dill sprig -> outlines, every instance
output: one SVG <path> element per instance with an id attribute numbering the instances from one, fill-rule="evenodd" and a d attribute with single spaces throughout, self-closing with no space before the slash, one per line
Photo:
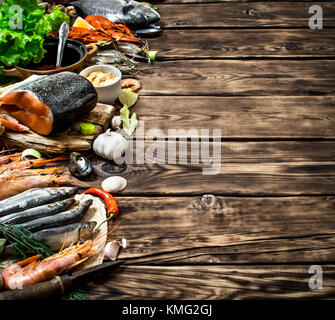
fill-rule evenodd
<path id="1" fill-rule="evenodd" d="M 80 288 L 76 288 L 68 292 L 64 295 L 62 296 L 61 300 L 90 300 L 90 299 L 85 292 L 84 287 L 78 287 Z"/>
<path id="2" fill-rule="evenodd" d="M 34 237 L 33 233 L 27 229 L 23 227 L 8 225 L 9 224 L 0 223 L 0 232 L 13 246 L 19 255 L 26 258 L 25 251 L 27 250 L 35 254 L 40 254 L 42 258 L 50 257 L 53 253 L 49 250 L 47 246 L 37 241 Z"/>

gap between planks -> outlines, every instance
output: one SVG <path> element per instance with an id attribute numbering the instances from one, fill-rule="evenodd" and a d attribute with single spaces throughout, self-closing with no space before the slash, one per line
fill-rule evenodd
<path id="1" fill-rule="evenodd" d="M 176 4 L 158 4 L 162 18 L 160 22 L 164 28 L 206 27 L 233 27 L 242 28 L 259 27 L 263 28 L 268 27 L 280 27 L 284 28 L 293 27 L 309 27 L 309 20 L 312 15 L 308 12 L 312 4 L 309 2 L 276 2 L 226 2 L 212 3 Z M 313 5 L 320 5 L 323 10 L 323 27 L 335 27 L 335 8 L 332 2 L 313 2 Z"/>
<path id="2" fill-rule="evenodd" d="M 291 60 L 237 60 L 191 60 L 161 61 L 157 64 L 142 67 L 141 74 L 142 87 L 141 96 L 227 96 L 304 96 L 335 95 L 334 81 L 335 77 L 335 60 L 321 60 L 317 63 L 313 60 L 303 60 L 299 61 Z M 156 85 L 162 83 L 161 87 Z"/>
<path id="3" fill-rule="evenodd" d="M 333 31 L 324 29 L 316 31 L 310 30 L 294 29 L 290 30 L 286 29 L 278 30 L 274 29 L 258 30 L 256 33 L 255 30 L 216 30 L 207 29 L 203 30 L 176 30 L 173 32 L 169 30 L 159 37 L 155 38 L 150 41 L 150 46 L 160 52 L 156 60 L 167 60 L 228 59 L 323 59 L 335 57 L 335 35 Z"/>
<path id="4" fill-rule="evenodd" d="M 174 195 L 179 194 L 198 195 L 206 193 L 241 196 L 277 196 L 333 194 L 333 188 L 335 181 L 334 142 L 227 142 L 217 143 L 214 150 L 213 144 L 208 144 L 209 151 L 216 150 L 213 154 L 202 155 L 198 164 L 191 162 L 189 149 L 179 152 L 178 144 L 173 154 L 171 147 L 169 157 L 166 152 L 169 148 L 165 146 L 159 145 L 157 155 L 148 149 L 152 144 L 144 142 L 144 149 L 139 149 L 133 157 L 132 164 L 118 166 L 114 164 L 105 162 L 98 158 L 91 159 L 98 176 L 94 181 L 84 182 L 78 181 L 78 185 L 84 188 L 90 186 L 99 186 L 104 179 L 112 175 L 121 175 L 128 180 L 128 187 L 119 195 Z M 217 171 L 212 175 L 205 175 L 205 171 L 211 168 Z M 171 163 L 171 155 L 175 159 Z"/>
<path id="5" fill-rule="evenodd" d="M 300 265 L 290 266 L 285 265 L 277 266 L 209 266 L 158 267 L 144 266 L 123 266 L 103 279 L 95 281 L 87 286 L 87 292 L 92 299 L 127 299 L 132 300 L 143 299 L 196 299 L 204 300 L 219 299 L 308 299 L 328 299 L 335 296 L 335 282 L 332 275 L 335 269 L 334 265 L 322 265 L 323 271 L 323 290 L 311 290 L 308 285 L 311 275 L 308 271 L 309 267 Z"/>
<path id="6" fill-rule="evenodd" d="M 328 263 L 335 260 L 334 203 L 334 197 L 323 197 L 261 198 L 246 198 L 218 197 L 210 195 L 190 198 L 162 197 L 117 197 L 121 212 L 117 222 L 121 223 L 109 238 L 115 240 L 127 239 L 127 248 L 120 252 L 119 259 L 129 259 L 130 264 L 137 263 L 158 265 L 163 264 L 261 264 Z M 111 229 L 114 223 L 109 222 Z"/>

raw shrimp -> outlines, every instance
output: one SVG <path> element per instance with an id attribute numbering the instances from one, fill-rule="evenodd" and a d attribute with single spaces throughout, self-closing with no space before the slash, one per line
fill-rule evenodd
<path id="1" fill-rule="evenodd" d="M 61 157 L 50 159 L 49 160 L 43 159 L 38 159 L 21 161 L 17 160 L 12 162 L 8 164 L 5 164 L 0 167 L 0 174 L 8 170 L 21 169 L 37 168 L 41 167 L 47 163 L 52 162 L 58 161 L 67 159 L 65 157 L 61 156 Z"/>
<path id="2" fill-rule="evenodd" d="M 3 172 L 0 176 L 0 182 L 2 179 L 5 180 L 12 179 L 29 176 L 33 176 L 49 174 L 54 174 L 59 173 L 65 169 L 64 167 L 48 167 L 50 168 L 40 169 L 18 169 L 10 170 Z"/>
<path id="3" fill-rule="evenodd" d="M 3 288 L 8 290 L 15 289 L 21 289 L 24 287 L 44 281 L 50 280 L 57 275 L 68 272 L 89 258 L 97 253 L 98 247 L 106 240 L 103 238 L 114 232 L 120 223 L 118 223 L 112 230 L 104 234 L 99 235 L 94 241 L 88 240 L 82 243 L 75 244 L 39 262 L 40 255 L 33 256 L 23 261 L 14 264 L 6 268 L 0 273 L 3 283 Z"/>
<path id="4" fill-rule="evenodd" d="M 122 88 L 126 88 L 131 87 L 131 89 L 134 93 L 135 92 L 141 89 L 142 86 L 141 85 L 140 81 L 139 81 L 135 79 L 126 78 L 121 80 L 121 86 Z"/>
<path id="5" fill-rule="evenodd" d="M 8 120 L 2 119 L 0 119 L 0 122 L 6 130 L 9 130 L 17 132 L 25 132 L 29 130 L 29 128 L 23 125 L 16 123 L 13 122 Z"/>
<path id="6" fill-rule="evenodd" d="M 95 244 L 93 241 L 89 240 L 81 244 L 73 245 L 56 254 L 41 261 L 39 261 L 40 255 L 33 256 L 23 261 L 14 264 L 6 268 L 2 271 L 3 287 L 8 290 L 15 289 L 21 289 L 24 287 L 40 282 L 49 280 L 62 273 L 65 273 L 82 263 L 89 257 L 95 254 L 95 250 L 92 250 Z"/>
<path id="7" fill-rule="evenodd" d="M 69 177 L 58 177 L 55 175 L 41 175 L 37 176 L 30 176 L 18 178 L 10 179 L 5 177 L 1 180 L 0 187 L 0 200 L 2 200 L 13 196 L 32 188 L 39 188 L 57 186 L 63 184 L 69 183 L 73 183 L 73 180 Z"/>
<path id="8" fill-rule="evenodd" d="M 6 164 L 10 163 L 14 161 L 19 161 L 21 159 L 22 153 L 15 153 L 15 154 L 3 156 L 0 157 L 0 166 L 4 164 Z"/>

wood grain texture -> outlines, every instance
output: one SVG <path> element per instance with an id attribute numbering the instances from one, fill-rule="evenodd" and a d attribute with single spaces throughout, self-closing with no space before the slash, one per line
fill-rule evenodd
<path id="1" fill-rule="evenodd" d="M 307 96 L 283 97 L 279 96 L 255 97 L 215 97 L 145 96 L 140 96 L 138 103 L 132 109 L 141 121 L 134 137 L 138 139 L 153 137 L 161 135 L 167 139 L 182 136 L 190 138 L 199 136 L 206 137 L 215 135 L 214 129 L 222 130 L 218 133 L 224 139 L 288 139 L 335 138 L 335 96 Z"/>
<path id="2" fill-rule="evenodd" d="M 130 152 L 127 159 L 127 165 L 118 165 L 95 158 L 91 159 L 99 176 L 93 181 L 77 183 L 84 188 L 95 186 L 99 186 L 104 179 L 112 175 L 123 175 L 128 181 L 128 187 L 121 193 L 127 195 L 200 195 L 207 193 L 211 193 L 219 195 L 261 196 L 282 195 L 311 195 L 334 194 L 333 188 L 335 181 L 334 143 L 314 142 L 299 143 L 295 142 L 271 143 L 216 143 L 202 144 L 208 151 L 200 155 L 196 163 L 197 154 L 191 151 L 190 144 L 186 145 L 188 149 L 180 152 L 179 145 L 175 145 L 171 142 L 162 141 L 154 144 L 147 143 L 142 151 L 138 151 L 135 156 Z M 167 158 L 167 152 L 170 148 L 170 152 Z"/>
<path id="3" fill-rule="evenodd" d="M 123 266 L 105 279 L 91 283 L 88 288 L 88 293 L 91 299 L 98 300 L 118 299 L 141 300 L 153 299 L 200 300 L 227 299 L 231 300 L 246 299 L 310 299 L 335 298 L 335 283 L 333 275 L 335 270 L 334 265 L 323 265 L 323 288 L 318 290 L 310 290 L 308 284 L 311 274 L 308 273 L 309 266 L 300 265 L 260 266 L 233 266 L 196 266 L 164 267 L 142 266 Z"/>
<path id="4" fill-rule="evenodd" d="M 335 32 L 331 29 L 324 29 L 315 31 L 308 29 L 263 29 L 257 30 L 243 29 L 227 30 L 223 29 L 219 30 L 193 30 L 166 30 L 161 37 L 150 40 L 150 47 L 160 51 L 156 59 L 161 60 L 208 58 L 249 58 L 253 57 L 262 58 L 304 58 L 335 57 Z"/>
<path id="5" fill-rule="evenodd" d="M 163 61 L 154 65 L 143 66 L 141 79 L 143 88 L 140 93 L 144 95 L 168 95 L 231 96 L 243 96 L 304 95 L 335 95 L 335 60 L 319 60 L 316 64 L 315 60 L 302 60 L 296 61 L 286 60 L 179 60 L 177 61 Z M 156 85 L 163 81 L 165 85 Z"/>
<path id="6" fill-rule="evenodd" d="M 127 239 L 127 248 L 122 250 L 119 259 L 130 259 L 129 263 L 164 264 L 225 264 L 310 263 L 335 261 L 334 231 L 335 223 L 333 218 L 334 212 L 334 197 L 299 197 L 277 198 L 253 198 L 217 197 L 210 195 L 195 197 L 117 197 L 121 213 L 118 220 L 120 224 L 109 239 Z"/>
<path id="7" fill-rule="evenodd" d="M 164 28 L 207 28 L 205 27 L 219 28 L 223 27 L 228 28 L 255 28 L 259 27 L 263 28 L 276 27 L 280 27 L 284 28 L 291 27 L 298 27 L 309 28 L 308 23 L 312 14 L 309 14 L 309 9 L 312 4 L 309 2 L 298 2 L 294 1 L 288 2 L 282 2 L 275 1 L 271 2 L 237 2 L 233 3 L 229 2 L 186 4 L 167 4 L 158 5 L 162 18 L 161 22 Z M 330 2 L 313 2 L 313 5 L 320 5 L 323 9 L 323 27 L 335 27 L 335 22 L 334 18 L 335 14 L 334 3 Z"/>

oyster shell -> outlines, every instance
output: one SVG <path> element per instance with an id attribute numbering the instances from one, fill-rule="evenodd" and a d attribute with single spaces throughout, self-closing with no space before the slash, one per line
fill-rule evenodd
<path id="1" fill-rule="evenodd" d="M 114 177 L 110 177 L 104 180 L 101 185 L 104 190 L 111 193 L 116 193 L 125 189 L 127 185 L 127 181 L 125 178 L 118 176 L 112 176 Z"/>

